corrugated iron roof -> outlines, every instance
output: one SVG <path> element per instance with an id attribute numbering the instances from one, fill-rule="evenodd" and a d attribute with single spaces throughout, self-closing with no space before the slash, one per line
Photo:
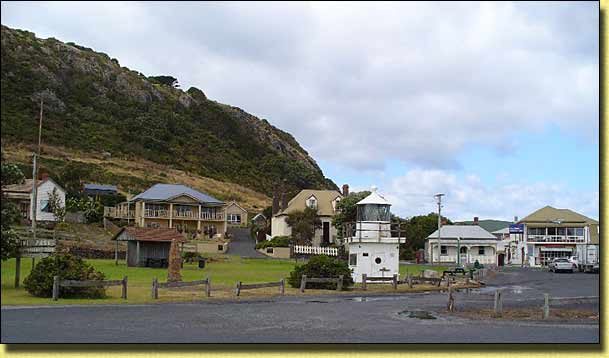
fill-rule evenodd
<path id="1" fill-rule="evenodd" d="M 464 240 L 467 239 L 474 239 L 479 240 L 483 239 L 494 240 L 498 240 L 495 236 L 479 226 L 475 225 L 446 225 L 441 227 L 441 239 L 455 239 L 460 238 Z M 426 238 L 431 239 L 437 239 L 438 235 L 438 229 L 431 234 Z"/>
<path id="2" fill-rule="evenodd" d="M 117 186 L 113 185 L 100 184 L 92 183 L 86 183 L 88 184 L 84 184 L 84 189 L 87 190 L 94 190 L 113 191 L 118 191 Z"/>
<path id="3" fill-rule="evenodd" d="M 581 223 L 598 224 L 598 221 L 592 219 L 568 209 L 559 209 L 549 206 L 545 206 L 520 220 L 519 223 L 551 223 L 559 221 L 565 223 Z"/>
<path id="4" fill-rule="evenodd" d="M 184 185 L 176 184 L 156 184 L 145 191 L 133 197 L 130 201 L 145 200 L 168 200 L 183 195 L 189 196 L 202 203 L 211 204 L 216 204 L 220 205 L 225 203 L 205 193 L 196 190 Z"/>

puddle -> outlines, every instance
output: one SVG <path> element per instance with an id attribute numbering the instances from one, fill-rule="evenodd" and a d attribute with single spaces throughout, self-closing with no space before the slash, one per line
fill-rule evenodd
<path id="1" fill-rule="evenodd" d="M 398 312 L 398 315 L 406 316 L 406 317 L 410 318 L 425 319 L 423 320 L 433 319 L 437 319 L 436 317 L 432 315 L 429 311 L 418 310 L 414 310 L 410 311 L 409 310 L 405 310 L 405 311 Z"/>
<path id="2" fill-rule="evenodd" d="M 506 286 L 499 286 L 483 287 L 479 288 L 471 289 L 471 293 L 480 294 L 493 294 L 497 290 L 501 290 L 504 292 L 518 294 L 522 294 L 523 291 L 531 289 L 531 288 L 523 286 L 513 285 Z"/>
<path id="3" fill-rule="evenodd" d="M 306 303 L 328 303 L 328 301 L 312 300 L 308 300 L 310 301 L 306 301 Z"/>

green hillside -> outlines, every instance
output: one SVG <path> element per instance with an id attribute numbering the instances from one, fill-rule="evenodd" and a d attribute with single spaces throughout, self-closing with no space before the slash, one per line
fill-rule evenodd
<path id="1" fill-rule="evenodd" d="M 201 176 L 238 184 L 270 196 L 274 184 L 284 181 L 289 190 L 308 188 L 337 188 L 333 182 L 325 177 L 316 163 L 291 135 L 240 109 L 207 99 L 202 90 L 192 87 L 184 91 L 172 85 L 172 77 L 150 77 L 121 66 L 118 60 L 88 48 L 71 43 L 64 43 L 53 38 L 39 39 L 32 33 L 1 26 L 1 136 L 3 148 L 35 144 L 37 140 L 37 121 L 40 98 L 44 98 L 45 109 L 43 142 L 48 146 L 62 147 L 91 154 L 110 153 L 112 157 L 135 161 L 142 159 Z"/>

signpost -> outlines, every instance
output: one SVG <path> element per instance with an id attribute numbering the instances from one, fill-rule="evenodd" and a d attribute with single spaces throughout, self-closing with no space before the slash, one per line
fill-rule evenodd
<path id="1" fill-rule="evenodd" d="M 512 234 L 523 234 L 524 232 L 524 224 L 511 224 L 509 227 L 509 233 Z"/>
<path id="2" fill-rule="evenodd" d="M 19 248 L 19 252 L 17 256 L 17 260 L 19 261 L 21 257 L 40 258 L 47 257 L 54 254 L 56 246 L 56 239 L 19 239 L 18 242 Z M 17 262 L 16 266 L 15 277 L 15 288 L 19 288 L 20 278 L 20 262 Z"/>

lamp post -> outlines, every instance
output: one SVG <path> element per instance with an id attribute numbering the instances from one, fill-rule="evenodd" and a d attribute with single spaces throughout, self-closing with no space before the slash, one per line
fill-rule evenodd
<path id="1" fill-rule="evenodd" d="M 438 245 L 438 265 L 441 261 L 441 204 L 443 193 L 440 193 L 435 195 L 436 201 L 437 199 L 438 211 L 438 241 L 437 239 Z"/>

